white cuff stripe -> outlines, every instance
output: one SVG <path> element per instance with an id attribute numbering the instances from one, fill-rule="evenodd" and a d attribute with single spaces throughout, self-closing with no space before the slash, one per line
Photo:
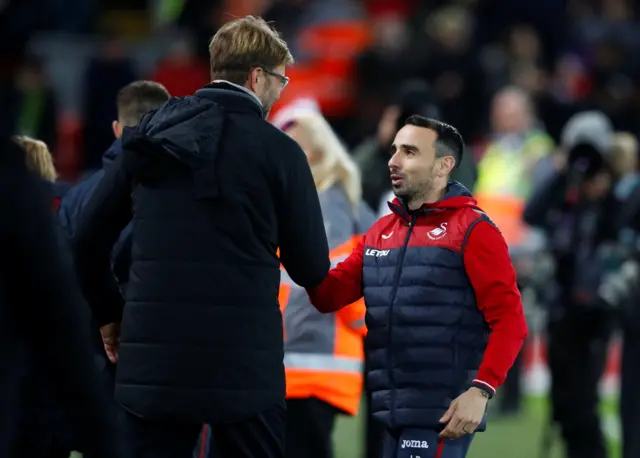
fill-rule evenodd
<path id="1" fill-rule="evenodd" d="M 483 385 L 487 387 L 491 390 L 491 392 L 495 394 L 496 390 L 495 388 L 488 383 L 478 379 L 474 379 L 473 382 L 474 383 L 478 383 Z"/>

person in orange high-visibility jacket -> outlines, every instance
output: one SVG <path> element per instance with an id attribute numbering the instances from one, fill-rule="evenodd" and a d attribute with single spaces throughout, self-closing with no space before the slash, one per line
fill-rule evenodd
<path id="1" fill-rule="evenodd" d="M 362 393 L 363 375 L 363 338 L 366 333 L 364 321 L 365 307 L 362 299 L 334 314 L 322 315 L 310 303 L 306 291 L 292 282 L 283 268 L 279 296 L 283 316 L 287 407 L 286 458 L 332 458 L 332 432 L 336 413 L 357 414 Z M 361 234 L 365 233 L 374 221 L 375 216 L 361 200 L 361 183 L 358 169 L 324 118 L 316 110 L 298 107 L 284 111 L 274 122 L 297 141 L 308 157 L 319 195 L 333 266 L 347 258 L 359 240 Z"/>

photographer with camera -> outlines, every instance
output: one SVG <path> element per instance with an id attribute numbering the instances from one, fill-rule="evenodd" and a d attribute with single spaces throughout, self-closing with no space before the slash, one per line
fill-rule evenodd
<path id="1" fill-rule="evenodd" d="M 608 346 L 615 318 L 615 308 L 600 296 L 599 288 L 612 264 L 612 255 L 616 240 L 612 214 L 615 208 L 612 204 L 611 184 L 612 176 L 607 159 L 613 139 L 613 130 L 609 119 L 598 111 L 587 111 L 576 115 L 568 121 L 562 132 L 561 147 L 555 161 L 555 168 L 532 196 L 523 215 L 525 222 L 544 230 L 548 238 L 548 248 L 555 262 L 554 284 L 547 290 L 548 320 L 548 357 L 552 380 L 551 393 L 553 422 L 560 425 L 568 458 L 606 458 L 606 450 L 598 416 L 598 383 L 605 367 Z"/>

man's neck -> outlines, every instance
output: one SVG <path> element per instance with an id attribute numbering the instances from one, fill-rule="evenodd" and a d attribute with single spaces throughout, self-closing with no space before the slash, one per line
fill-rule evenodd
<path id="1" fill-rule="evenodd" d="M 409 210 L 417 210 L 425 204 L 434 203 L 442 199 L 446 193 L 446 185 L 445 187 L 436 189 L 431 191 L 425 195 L 421 196 L 417 196 L 409 202 L 407 204 Z"/>
<path id="2" fill-rule="evenodd" d="M 255 93 L 245 86 L 234 83 L 227 80 L 219 79 L 217 79 L 212 81 L 212 83 L 222 83 L 230 85 L 236 88 L 241 90 L 254 98 L 260 105 L 261 106 L 263 106 L 262 102 L 259 98 Z"/>

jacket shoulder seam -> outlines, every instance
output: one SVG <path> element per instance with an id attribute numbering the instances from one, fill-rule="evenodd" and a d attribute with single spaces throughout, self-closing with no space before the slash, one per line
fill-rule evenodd
<path id="1" fill-rule="evenodd" d="M 461 248 L 461 254 L 464 256 L 465 249 L 471 232 L 475 226 L 479 223 L 483 222 L 483 221 L 488 223 L 494 227 L 499 230 L 493 221 L 484 212 L 480 210 L 474 209 L 474 211 L 478 213 L 478 217 L 472 220 L 467 229 L 464 236 Z"/>

